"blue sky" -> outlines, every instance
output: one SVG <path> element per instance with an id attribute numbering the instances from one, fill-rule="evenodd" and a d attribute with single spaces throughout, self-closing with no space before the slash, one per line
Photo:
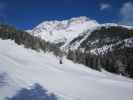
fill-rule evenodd
<path id="1" fill-rule="evenodd" d="M 92 19 L 96 20 L 101 23 L 112 22 L 124 24 L 129 25 L 133 25 L 133 22 L 130 20 L 133 20 L 133 0 L 0 0 L 0 20 L 15 26 L 18 28 L 24 29 L 28 29 L 32 28 L 37 25 L 43 21 L 48 20 L 59 20 L 68 19 L 72 17 L 85 16 L 86 16 Z"/>

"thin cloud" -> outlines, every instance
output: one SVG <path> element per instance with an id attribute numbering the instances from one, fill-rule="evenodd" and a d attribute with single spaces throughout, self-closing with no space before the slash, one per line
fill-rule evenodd
<path id="1" fill-rule="evenodd" d="M 106 3 L 101 3 L 100 5 L 100 9 L 101 11 L 111 8 L 111 5 Z"/>
<path id="2" fill-rule="evenodd" d="M 133 26 L 133 2 L 128 2 L 124 3 L 120 10 L 120 15 L 119 13 L 120 17 L 120 22 L 118 23 L 122 24 L 129 25 Z"/>

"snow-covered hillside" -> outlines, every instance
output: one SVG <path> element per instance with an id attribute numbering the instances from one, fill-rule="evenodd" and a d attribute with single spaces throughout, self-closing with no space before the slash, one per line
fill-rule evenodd
<path id="1" fill-rule="evenodd" d="M 49 93 L 53 93 L 57 96 L 59 100 L 89 100 L 87 99 L 94 100 L 132 100 L 133 96 L 132 94 L 133 92 L 133 80 L 125 78 L 124 77 L 111 74 L 104 71 L 102 72 L 98 72 L 88 68 L 82 65 L 73 63 L 65 58 L 63 60 L 63 64 L 59 64 L 59 59 L 50 53 L 45 53 L 33 51 L 34 50 L 24 48 L 23 46 L 19 46 L 12 41 L 10 40 L 0 40 L 0 74 L 1 78 L 3 73 L 3 83 L 1 79 L 0 82 L 0 100 L 6 100 L 3 98 L 8 97 L 12 97 L 17 91 L 18 90 L 22 88 L 28 88 L 35 83 L 38 83 L 49 91 Z"/>
<path id="2" fill-rule="evenodd" d="M 67 44 L 80 34 L 82 34 L 88 32 L 88 34 L 93 30 L 99 26 L 99 22 L 98 24 L 95 20 L 92 20 L 84 16 L 81 17 L 73 18 L 66 20 L 60 21 L 54 20 L 56 21 L 45 21 L 40 24 L 36 27 L 31 30 L 26 31 L 32 34 L 32 35 L 40 37 L 46 41 L 53 43 L 59 43 L 63 42 L 64 43 L 65 41 L 65 45 Z"/>

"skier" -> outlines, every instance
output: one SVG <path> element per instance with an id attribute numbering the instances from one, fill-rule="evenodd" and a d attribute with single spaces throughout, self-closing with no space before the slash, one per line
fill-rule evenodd
<path id="1" fill-rule="evenodd" d="M 60 59 L 59 63 L 62 64 L 62 60 Z"/>

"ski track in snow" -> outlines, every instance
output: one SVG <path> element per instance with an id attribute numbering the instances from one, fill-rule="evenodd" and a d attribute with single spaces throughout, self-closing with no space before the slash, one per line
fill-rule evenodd
<path id="1" fill-rule="evenodd" d="M 105 71 L 101 72 L 95 71 L 80 64 L 76 64 L 70 61 L 65 58 L 63 60 L 63 64 L 59 64 L 59 59 L 56 57 L 51 53 L 47 53 L 32 51 L 34 50 L 24 48 L 23 46 L 19 46 L 12 41 L 10 40 L 0 40 L 0 73 L 6 73 L 6 78 L 8 83 L 4 86 L 0 87 L 0 100 L 6 100 L 3 98 L 13 96 L 19 89 L 24 88 L 28 88 L 32 85 L 36 83 L 40 84 L 42 86 L 47 89 L 50 93 L 52 92 L 58 96 L 59 100 L 89 100 L 87 99 L 94 100 L 132 100 L 133 96 L 132 94 L 133 92 L 133 80 L 117 75 L 112 74 Z"/>

